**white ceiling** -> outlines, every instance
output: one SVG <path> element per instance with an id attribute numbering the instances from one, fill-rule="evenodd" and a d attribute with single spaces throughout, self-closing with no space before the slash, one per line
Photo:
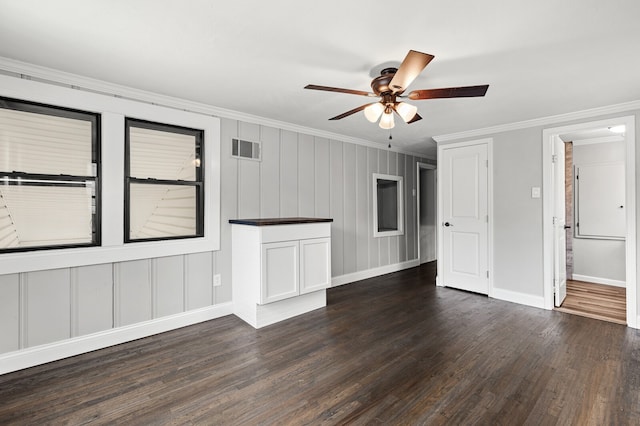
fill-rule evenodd
<path id="1" fill-rule="evenodd" d="M 423 120 L 409 125 L 398 121 L 393 131 L 393 144 L 404 150 L 434 155 L 434 136 L 611 105 L 640 99 L 640 56 L 637 51 L 640 43 L 640 2 L 636 0 L 558 0 L 524 1 L 489 0 L 472 2 L 410 0 L 399 2 L 363 0 L 284 1 L 142 0 L 0 0 L 0 56 L 132 87 L 324 131 L 386 144 L 389 134 L 357 114 L 336 122 L 326 119 L 368 102 L 365 97 L 302 89 L 307 83 L 369 91 L 370 80 L 385 66 L 398 65 L 410 48 L 435 55 L 434 60 L 408 90 L 483 84 L 490 84 L 486 97 L 414 101 Z"/>

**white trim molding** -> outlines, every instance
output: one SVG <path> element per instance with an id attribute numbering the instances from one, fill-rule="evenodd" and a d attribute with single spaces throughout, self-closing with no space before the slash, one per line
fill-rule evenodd
<path id="1" fill-rule="evenodd" d="M 121 327 L 52 343 L 33 347 L 0 355 L 0 375 L 19 370 L 85 353 L 172 330 L 229 315 L 233 313 L 233 304 L 230 302 L 174 315 Z"/>
<path id="2" fill-rule="evenodd" d="M 572 280 L 606 285 L 618 287 L 626 287 L 626 282 L 621 280 L 617 280 L 605 278 L 589 276 L 577 274 L 574 273 L 572 276 Z"/>
<path id="3" fill-rule="evenodd" d="M 334 287 L 343 285 L 358 281 L 383 275 L 419 266 L 420 259 L 416 259 L 408 261 L 384 266 L 365 270 L 333 277 L 330 284 Z"/>
<path id="4" fill-rule="evenodd" d="M 545 304 L 544 296 L 537 296 L 513 291 L 494 287 L 492 289 L 492 298 L 501 300 L 544 309 L 544 302 Z"/>
<path id="5" fill-rule="evenodd" d="M 468 138 L 485 136 L 498 133 L 535 127 L 544 126 L 577 120 L 593 118 L 593 117 L 626 112 L 631 110 L 640 109 L 640 100 L 628 102 L 569 113 L 562 114 L 500 125 L 484 128 L 442 135 L 432 137 L 438 144 L 445 142 Z"/>
<path id="6" fill-rule="evenodd" d="M 636 162 L 635 145 L 636 141 L 635 124 L 635 116 L 614 117 L 602 120 L 592 121 L 552 128 L 543 129 L 542 139 L 543 165 L 543 279 L 544 309 L 553 309 L 554 305 L 553 278 L 553 264 L 554 260 L 553 247 L 553 200 L 554 196 L 552 174 L 552 145 L 557 135 L 578 131 L 609 127 L 621 124 L 626 125 L 625 191 L 626 223 L 625 255 L 626 270 L 625 274 L 626 290 L 627 325 L 632 328 L 638 328 L 638 284 L 636 280 L 637 273 L 636 242 Z"/>

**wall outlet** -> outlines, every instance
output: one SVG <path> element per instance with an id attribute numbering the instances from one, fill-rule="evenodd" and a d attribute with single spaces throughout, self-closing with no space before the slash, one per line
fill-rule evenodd
<path id="1" fill-rule="evenodd" d="M 215 274 L 213 278 L 213 285 L 214 287 L 221 286 L 221 275 L 219 274 Z"/>

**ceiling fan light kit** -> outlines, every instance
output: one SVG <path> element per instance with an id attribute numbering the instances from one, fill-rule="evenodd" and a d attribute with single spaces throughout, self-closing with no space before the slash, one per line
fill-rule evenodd
<path id="1" fill-rule="evenodd" d="M 383 113 L 379 123 L 379 127 L 383 129 L 390 129 L 394 127 L 395 125 L 394 121 L 393 112 L 392 111 L 388 112 L 385 111 L 385 113 Z"/>
<path id="2" fill-rule="evenodd" d="M 435 56 L 426 53 L 410 50 L 399 68 L 386 68 L 381 71 L 381 75 L 372 80 L 371 87 L 374 93 L 356 90 L 314 85 L 306 85 L 305 89 L 337 92 L 369 97 L 380 97 L 380 101 L 370 104 L 366 104 L 331 118 L 328 120 L 339 120 L 362 110 L 367 120 L 374 123 L 380 119 L 379 126 L 384 129 L 390 129 L 395 127 L 393 113 L 396 113 L 408 124 L 421 120 L 422 118 L 417 112 L 417 107 L 397 99 L 406 98 L 417 100 L 444 98 L 475 97 L 484 96 L 489 86 L 485 85 L 419 90 L 413 90 L 407 95 L 402 95 L 407 88 L 431 61 Z"/>
<path id="3" fill-rule="evenodd" d="M 373 123 L 377 122 L 380 117 L 385 109 L 384 105 L 380 102 L 376 102 L 371 104 L 364 108 L 364 114 L 368 121 Z"/>

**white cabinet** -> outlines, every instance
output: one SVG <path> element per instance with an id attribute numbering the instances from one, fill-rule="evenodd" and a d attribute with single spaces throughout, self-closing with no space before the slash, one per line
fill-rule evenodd
<path id="1" fill-rule="evenodd" d="M 287 241 L 285 242 L 266 243 L 261 245 L 262 255 L 261 254 L 262 271 L 260 303 L 264 304 L 296 296 L 300 294 L 299 263 L 299 241 Z"/>
<path id="2" fill-rule="evenodd" d="M 300 240 L 300 294 L 303 294 L 330 287 L 331 283 L 331 238 L 325 238 Z"/>
<path id="3" fill-rule="evenodd" d="M 271 324 L 321 307 L 326 306 L 326 289 L 331 285 L 331 258 L 330 219 L 289 218 L 279 219 L 232 220 L 232 279 L 234 310 L 235 314 L 256 328 Z"/>

